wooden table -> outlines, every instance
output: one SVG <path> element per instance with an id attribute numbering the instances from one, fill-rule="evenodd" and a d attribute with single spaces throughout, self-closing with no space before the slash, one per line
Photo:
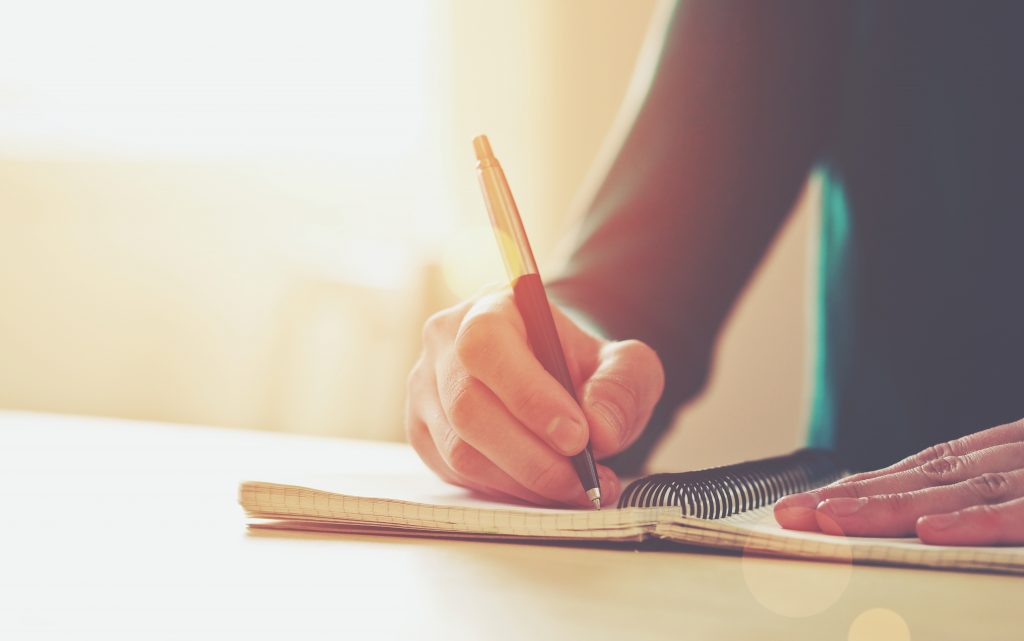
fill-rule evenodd
<path id="1" fill-rule="evenodd" d="M 676 550 L 658 551 L 248 531 L 236 501 L 237 481 L 309 472 L 384 470 L 416 475 L 423 469 L 405 446 L 223 429 L 0 411 L 0 639 L 302 639 L 306 638 L 487 639 L 815 639 L 1006 640 L 1020 638 L 1024 580 L 1006 576 L 785 561 Z"/>

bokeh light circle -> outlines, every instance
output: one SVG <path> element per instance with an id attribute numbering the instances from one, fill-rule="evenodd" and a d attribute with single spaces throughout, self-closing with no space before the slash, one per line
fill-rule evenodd
<path id="1" fill-rule="evenodd" d="M 848 641 L 911 641 L 911 635 L 909 627 L 903 617 L 891 610 L 883 608 L 874 608 L 865 611 L 858 615 L 851 625 L 848 636 Z"/>
<path id="2" fill-rule="evenodd" d="M 849 584 L 852 572 L 852 551 L 844 536 L 831 536 L 823 543 L 805 541 L 800 544 L 808 549 L 816 545 L 826 545 L 830 562 L 815 562 L 814 569 L 806 567 L 806 562 L 766 557 L 756 533 L 748 537 L 743 549 L 742 570 L 745 582 L 752 596 L 765 608 L 777 614 L 794 618 L 809 617 L 820 613 L 834 604 L 845 592 Z M 756 528 L 769 532 L 778 532 L 780 528 L 771 512 L 757 519 Z"/>

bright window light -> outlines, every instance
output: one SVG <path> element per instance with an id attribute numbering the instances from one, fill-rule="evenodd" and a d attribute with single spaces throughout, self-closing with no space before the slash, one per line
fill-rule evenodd
<path id="1" fill-rule="evenodd" d="M 7 6 L 0 24 L 0 145 L 8 154 L 99 153 L 106 155 L 167 154 L 230 156 L 272 152 L 314 153 L 363 163 L 421 153 L 436 110 L 431 87 L 436 60 L 430 41 L 430 4 L 424 0 L 389 2 L 297 0 L 285 3 L 230 0 L 180 0 L 156 3 L 133 0 L 34 0 Z"/>

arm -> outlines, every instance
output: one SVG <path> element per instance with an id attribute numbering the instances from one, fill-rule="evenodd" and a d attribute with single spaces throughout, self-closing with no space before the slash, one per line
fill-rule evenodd
<path id="1" fill-rule="evenodd" d="M 613 339 L 635 338 L 655 348 L 665 368 L 665 391 L 645 432 L 631 447 L 611 460 L 613 468 L 635 472 L 678 406 L 697 393 L 706 379 L 716 332 L 799 194 L 807 174 L 823 150 L 835 100 L 834 81 L 839 23 L 836 4 L 821 2 L 752 2 L 712 0 L 681 2 L 674 11 L 654 79 L 644 103 L 583 224 L 581 239 L 564 274 L 549 286 L 552 297 L 570 309 L 580 310 Z"/>
<path id="2" fill-rule="evenodd" d="M 424 326 L 422 354 L 409 376 L 406 415 L 407 438 L 427 465 L 443 479 L 490 495 L 541 504 L 590 506 L 568 458 L 590 443 L 597 458 L 612 460 L 625 472 L 649 450 L 660 428 L 682 400 L 697 392 L 706 374 L 714 333 L 790 207 L 820 149 L 828 112 L 830 55 L 829 16 L 821 0 L 776 3 L 710 0 L 684 3 L 675 12 L 657 74 L 644 105 L 587 218 L 583 239 L 564 277 L 550 288 L 554 298 L 600 323 L 606 334 L 614 343 L 585 331 L 555 305 L 552 309 L 569 369 L 580 393 L 579 405 L 541 365 L 529 349 L 525 328 L 508 291 L 472 299 L 434 315 Z M 613 505 L 622 486 L 614 468 L 597 466 L 604 500 Z M 670 388 L 663 397 L 662 358 L 668 367 Z M 659 416 L 650 420 L 660 397 Z"/>

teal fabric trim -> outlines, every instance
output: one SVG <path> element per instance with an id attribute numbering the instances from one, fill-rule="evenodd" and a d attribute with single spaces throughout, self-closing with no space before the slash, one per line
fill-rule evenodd
<path id="1" fill-rule="evenodd" d="M 813 392 L 810 423 L 807 440 L 810 447 L 834 448 L 837 427 L 834 390 L 837 383 L 834 379 L 835 370 L 833 361 L 838 355 L 829 350 L 836 344 L 829 332 L 835 329 L 829 325 L 829 316 L 839 311 L 832 307 L 834 301 L 847 298 L 829 295 L 837 293 L 831 288 L 849 286 L 851 213 L 843 182 L 832 167 L 823 165 L 814 170 L 821 182 L 821 201 L 820 208 L 821 226 L 817 302 L 815 309 L 815 321 L 816 333 L 813 372 Z"/>

